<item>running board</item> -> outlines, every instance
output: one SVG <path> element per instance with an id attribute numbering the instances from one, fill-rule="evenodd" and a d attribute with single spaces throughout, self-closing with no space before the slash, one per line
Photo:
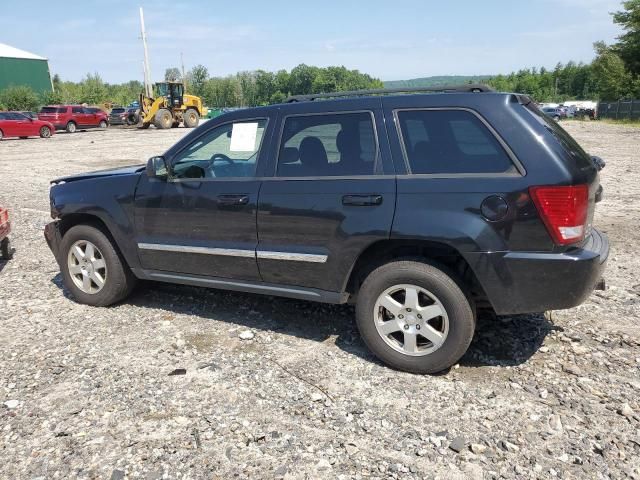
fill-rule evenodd
<path id="1" fill-rule="evenodd" d="M 277 296 L 299 299 L 332 304 L 342 304 L 348 302 L 349 294 L 344 292 L 335 292 L 303 287 L 296 287 L 258 282 L 225 279 L 213 277 L 205 277 L 193 275 L 171 273 L 160 271 L 137 269 L 132 269 L 134 274 L 140 279 L 218 289 Z"/>

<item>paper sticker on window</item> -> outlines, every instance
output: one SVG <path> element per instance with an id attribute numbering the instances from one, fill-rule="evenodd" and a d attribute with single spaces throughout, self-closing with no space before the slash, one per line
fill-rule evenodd
<path id="1" fill-rule="evenodd" d="M 255 152 L 256 148 L 256 141 L 258 126 L 258 122 L 253 123 L 234 123 L 232 129 L 232 133 L 230 147 L 230 151 L 235 152 Z"/>

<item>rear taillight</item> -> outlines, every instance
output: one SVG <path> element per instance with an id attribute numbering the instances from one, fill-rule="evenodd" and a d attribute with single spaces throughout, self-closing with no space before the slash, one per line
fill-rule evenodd
<path id="1" fill-rule="evenodd" d="M 561 245 L 567 245 L 581 241 L 585 237 L 587 226 L 589 189 L 587 185 L 577 185 L 575 186 L 542 186 L 530 187 L 530 194 L 543 221 L 555 243 Z"/>
<path id="2" fill-rule="evenodd" d="M 0 226 L 3 226 L 9 222 L 9 213 L 7 209 L 4 209 L 0 208 Z"/>

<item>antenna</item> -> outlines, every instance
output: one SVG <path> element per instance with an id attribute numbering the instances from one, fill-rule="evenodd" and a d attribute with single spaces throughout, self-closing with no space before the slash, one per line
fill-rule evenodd
<path id="1" fill-rule="evenodd" d="M 143 9 L 141 6 L 139 10 L 140 11 L 141 33 L 144 51 L 144 79 L 145 95 L 148 97 L 152 97 L 152 91 L 151 74 L 149 64 L 148 50 L 146 36 L 145 26 L 144 21 Z"/>

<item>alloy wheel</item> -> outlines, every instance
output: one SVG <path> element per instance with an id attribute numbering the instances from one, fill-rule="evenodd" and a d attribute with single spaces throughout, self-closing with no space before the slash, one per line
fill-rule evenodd
<path id="1" fill-rule="evenodd" d="M 79 240 L 72 245 L 68 254 L 68 269 L 70 276 L 76 287 L 86 294 L 96 294 L 102 290 L 107 280 L 107 268 L 106 263 L 101 251 L 91 242 L 84 240 Z"/>
<path id="2" fill-rule="evenodd" d="M 374 308 L 374 320 L 377 331 L 386 344 L 398 352 L 410 356 L 422 356 L 430 354 L 439 349 L 444 343 L 449 332 L 449 319 L 442 303 L 433 293 L 419 286 L 407 284 L 403 284 L 390 287 L 380 294 Z"/>

